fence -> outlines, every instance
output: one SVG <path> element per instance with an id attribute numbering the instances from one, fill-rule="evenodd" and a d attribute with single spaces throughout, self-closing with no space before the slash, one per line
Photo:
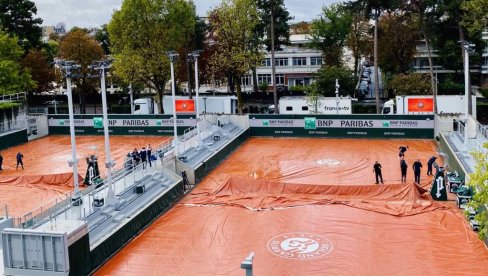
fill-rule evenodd
<path id="1" fill-rule="evenodd" d="M 11 120 L 5 121 L 0 123 L 0 133 L 2 133 L 17 130 L 25 129 L 26 127 L 26 123 L 25 119 L 17 119 L 15 120 Z"/>
<path id="2" fill-rule="evenodd" d="M 19 93 L 3 95 L 0 95 L 0 102 L 6 102 L 21 101 L 26 99 L 26 94 L 25 92 L 21 92 Z"/>

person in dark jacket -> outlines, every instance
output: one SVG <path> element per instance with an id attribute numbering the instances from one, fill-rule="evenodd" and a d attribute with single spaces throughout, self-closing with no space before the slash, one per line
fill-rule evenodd
<path id="1" fill-rule="evenodd" d="M 140 160 L 140 156 L 138 150 L 137 152 L 137 148 L 135 148 L 132 153 L 132 157 L 134 161 L 134 166 L 137 166 L 139 164 Z"/>
<path id="2" fill-rule="evenodd" d="M 3 161 L 3 157 L 0 153 L 0 171 L 4 170 L 2 169 Z"/>
<path id="3" fill-rule="evenodd" d="M 402 159 L 404 159 L 405 153 L 409 147 L 407 146 L 400 146 L 399 149 L 399 157 Z"/>
<path id="4" fill-rule="evenodd" d="M 147 152 L 145 147 L 143 147 L 140 152 L 139 154 L 142 162 L 143 169 L 145 169 L 147 160 Z"/>
<path id="5" fill-rule="evenodd" d="M 373 167 L 373 171 L 375 174 L 376 184 L 379 184 L 379 179 L 383 185 L 384 184 L 382 176 L 381 168 L 382 168 L 380 163 L 377 161 L 376 161 Z"/>
<path id="6" fill-rule="evenodd" d="M 400 162 L 401 173 L 401 177 L 402 183 L 406 183 L 406 178 L 407 170 L 408 166 L 405 160 L 403 158 Z"/>
<path id="7" fill-rule="evenodd" d="M 432 176 L 433 175 L 432 171 L 433 165 L 435 162 L 437 158 L 436 156 L 432 156 L 428 161 L 427 165 L 428 165 L 427 175 L 428 175 Z"/>
<path id="8" fill-rule="evenodd" d="M 16 169 L 18 169 L 18 166 L 21 165 L 22 170 L 24 170 L 23 161 L 23 156 L 19 151 L 16 157 L 17 162 Z"/>
<path id="9" fill-rule="evenodd" d="M 416 159 L 418 160 L 414 162 L 412 167 L 413 167 L 414 174 L 415 180 L 415 184 L 419 184 L 420 186 L 420 179 L 422 164 L 420 161 L 420 159 Z"/>
<path id="10" fill-rule="evenodd" d="M 150 167 L 152 167 L 152 158 L 151 160 L 152 152 L 152 148 L 150 144 L 148 144 L 147 152 L 147 156 L 149 163 Z"/>

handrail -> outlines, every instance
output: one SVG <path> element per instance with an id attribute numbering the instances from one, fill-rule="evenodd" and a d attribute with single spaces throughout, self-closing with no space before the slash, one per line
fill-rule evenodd
<path id="1" fill-rule="evenodd" d="M 42 224 L 52 217 L 69 209 L 76 202 L 72 202 L 72 192 L 70 191 L 61 195 L 50 201 L 34 209 L 15 219 L 15 227 L 22 228 L 28 228 Z M 143 166 L 142 162 L 135 167 L 133 163 L 133 158 L 124 162 L 124 167 L 112 173 L 112 183 L 116 183 L 118 181 L 131 174 L 135 177 L 137 172 L 142 171 Z M 88 196 L 93 196 L 104 190 L 108 187 L 105 182 L 106 181 L 99 176 L 94 179 L 94 184 L 80 191 L 81 197 Z M 171 139 L 161 143 L 156 148 L 156 152 L 154 153 L 169 151 L 172 146 L 171 143 Z M 88 214 L 84 214 L 85 217 L 92 213 L 91 204 L 90 205 L 90 209 Z M 132 168 L 129 172 L 127 169 L 128 167 Z"/>
<path id="2" fill-rule="evenodd" d="M 20 93 L 8 94 L 4 95 L 0 95 L 0 102 L 8 102 L 13 101 L 26 100 L 26 92 L 18 92 Z"/>

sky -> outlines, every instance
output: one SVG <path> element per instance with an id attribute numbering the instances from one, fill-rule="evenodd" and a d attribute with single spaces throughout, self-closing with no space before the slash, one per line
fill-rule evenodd
<path id="1" fill-rule="evenodd" d="M 44 20 L 43 25 L 55 25 L 61 22 L 65 23 L 68 29 L 74 26 L 83 27 L 96 27 L 108 23 L 114 10 L 119 9 L 123 0 L 31 0 L 36 4 L 38 11 L 37 16 Z M 310 21 L 319 15 L 322 7 L 338 1 L 339 0 L 285 0 L 285 5 L 290 13 L 295 18 L 291 22 Z M 210 9 L 218 5 L 221 0 L 194 0 L 197 10 L 198 16 L 205 16 Z"/>

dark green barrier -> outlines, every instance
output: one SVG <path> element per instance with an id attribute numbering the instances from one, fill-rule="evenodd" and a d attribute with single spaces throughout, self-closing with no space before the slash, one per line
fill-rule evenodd
<path id="1" fill-rule="evenodd" d="M 159 199 L 154 202 L 116 232 L 109 237 L 90 252 L 90 271 L 93 271 L 97 269 L 104 263 L 114 254 L 124 247 L 131 239 L 139 234 L 143 229 L 149 225 L 161 215 L 170 209 L 173 204 L 183 196 L 184 192 L 182 183 L 181 181 L 171 189 L 163 194 Z"/>
<path id="2" fill-rule="evenodd" d="M 0 150 L 1 150 L 18 145 L 22 144 L 27 142 L 28 140 L 27 130 L 23 128 L 23 130 L 12 131 L 7 133 L 1 134 L 0 135 Z M 4 158 L 6 158 L 5 155 Z"/>
<path id="3" fill-rule="evenodd" d="M 109 115 L 109 131 L 111 135 L 145 135 L 150 136 L 159 135 L 168 136 L 173 135 L 174 129 L 171 115 Z M 89 115 L 75 115 L 75 133 L 78 135 L 103 135 L 103 123 L 101 122 L 102 116 L 99 114 L 93 114 Z M 48 115 L 49 135 L 69 135 L 69 119 L 68 115 Z M 196 121 L 195 116 L 187 115 L 181 115 L 177 117 L 177 131 L 179 135 L 182 135 L 186 129 L 196 125 Z"/>
<path id="4" fill-rule="evenodd" d="M 245 131 L 241 134 L 231 142 L 221 149 L 214 155 L 206 161 L 200 166 L 195 170 L 195 182 L 197 184 L 222 162 L 235 150 L 245 141 L 246 141 L 249 136 L 249 131 Z"/>
<path id="5" fill-rule="evenodd" d="M 88 233 L 82 237 L 68 247 L 68 252 L 70 268 L 69 276 L 83 276 L 89 274 L 90 257 L 89 259 L 90 253 L 89 235 Z"/>
<path id="6" fill-rule="evenodd" d="M 403 139 L 407 138 L 420 139 L 432 139 L 434 135 L 434 115 L 369 115 L 365 114 L 359 115 L 258 115 L 250 114 L 249 119 L 251 136 L 299 137 L 338 138 L 366 138 Z"/>

